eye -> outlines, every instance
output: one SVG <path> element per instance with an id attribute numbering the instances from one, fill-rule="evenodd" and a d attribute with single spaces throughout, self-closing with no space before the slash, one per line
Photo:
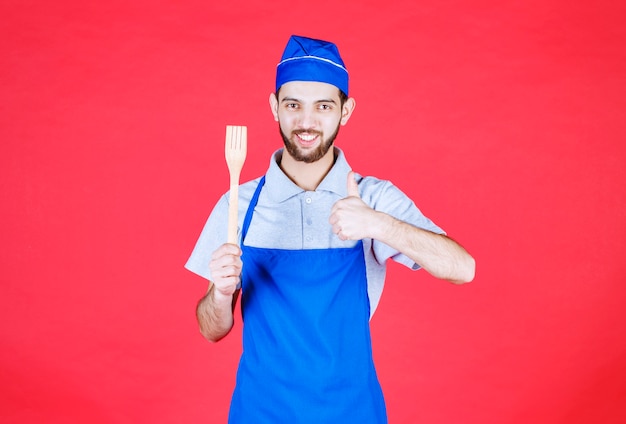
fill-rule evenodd
<path id="1" fill-rule="evenodd" d="M 298 105 L 299 104 L 291 102 L 293 103 L 285 103 L 285 108 L 289 110 L 294 110 L 298 108 Z"/>
<path id="2" fill-rule="evenodd" d="M 332 105 L 330 104 L 323 103 L 319 105 L 318 108 L 323 111 L 327 111 L 332 109 Z"/>

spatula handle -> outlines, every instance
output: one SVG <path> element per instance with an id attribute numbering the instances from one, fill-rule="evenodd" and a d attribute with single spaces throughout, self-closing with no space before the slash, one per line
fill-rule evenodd
<path id="1" fill-rule="evenodd" d="M 231 175 L 229 199 L 228 230 L 228 235 L 227 239 L 228 243 L 234 244 L 238 244 L 238 199 L 239 179 L 239 175 Z"/>

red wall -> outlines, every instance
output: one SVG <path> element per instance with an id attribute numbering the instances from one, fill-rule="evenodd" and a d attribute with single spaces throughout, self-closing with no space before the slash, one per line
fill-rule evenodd
<path id="1" fill-rule="evenodd" d="M 266 99 L 273 88 L 275 66 L 290 33 L 336 40 L 350 69 L 357 110 L 338 140 L 356 171 L 392 180 L 416 200 L 417 205 L 477 257 L 477 278 L 470 285 L 455 287 L 393 264 L 379 311 L 372 321 L 376 360 L 392 423 L 626 423 L 625 205 L 626 11 L 621 1 L 396 1 L 391 5 L 370 1 L 295 2 L 271 1 L 227 2 L 72 1 L 32 1 L 0 3 L 0 214 L 0 421 L 4 423 L 224 423 L 240 350 L 240 325 L 227 340 L 211 346 L 197 332 L 193 308 L 207 284 L 182 268 L 210 210 L 228 184 L 223 145 L 225 124 L 241 124 L 249 127 L 249 154 L 242 177 L 249 180 L 265 171 L 271 152 L 281 145 Z"/>

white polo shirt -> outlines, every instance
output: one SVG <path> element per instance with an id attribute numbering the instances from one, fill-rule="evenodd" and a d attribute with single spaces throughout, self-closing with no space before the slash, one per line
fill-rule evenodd
<path id="1" fill-rule="evenodd" d="M 245 245 L 256 247 L 297 250 L 352 247 L 356 241 L 342 241 L 332 231 L 332 227 L 329 223 L 330 212 L 335 202 L 347 196 L 347 175 L 351 170 L 342 151 L 335 147 L 337 159 L 333 167 L 315 191 L 307 191 L 300 188 L 285 175 L 278 165 L 282 156 L 282 148 L 272 155 L 263 187 L 246 236 Z M 445 233 L 420 212 L 412 200 L 390 182 L 372 177 L 356 176 L 362 200 L 371 207 L 417 227 L 440 234 Z M 218 201 L 208 219 L 185 267 L 189 270 L 207 279 L 211 279 L 209 264 L 212 253 L 227 240 L 227 229 L 229 196 L 227 192 Z M 399 252 L 378 240 L 364 239 L 363 243 L 367 274 L 371 317 L 378 305 L 383 289 L 386 271 L 386 260 L 391 259 L 417 271 L 421 266 Z M 254 192 L 261 177 L 239 186 L 239 238 L 245 215 Z"/>

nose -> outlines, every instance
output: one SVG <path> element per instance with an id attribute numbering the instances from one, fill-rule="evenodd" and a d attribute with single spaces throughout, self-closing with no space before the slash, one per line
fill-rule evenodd
<path id="1" fill-rule="evenodd" d="M 300 115 L 299 120 L 299 126 L 304 129 L 311 129 L 315 127 L 316 123 L 316 119 L 314 109 L 310 108 L 303 108 Z"/>

